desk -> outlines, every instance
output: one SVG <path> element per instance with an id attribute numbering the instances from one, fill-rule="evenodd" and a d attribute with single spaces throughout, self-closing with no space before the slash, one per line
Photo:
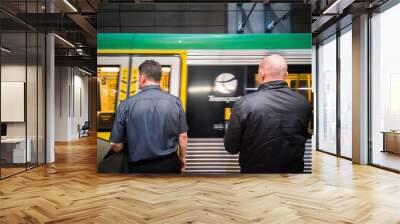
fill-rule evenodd
<path id="1" fill-rule="evenodd" d="M 22 163 L 31 162 L 31 156 L 32 158 L 31 149 L 31 145 L 32 143 L 30 138 L 24 139 L 26 138 L 4 138 L 6 139 L 1 139 L 1 148 L 2 152 L 1 153 L 2 159 L 3 159 L 8 163 Z M 26 142 L 28 143 L 25 152 L 25 146 Z"/>
<path id="2" fill-rule="evenodd" d="M 383 152 L 390 152 L 398 154 L 400 154 L 400 131 L 390 131 L 386 132 L 382 132 L 383 134 Z"/>

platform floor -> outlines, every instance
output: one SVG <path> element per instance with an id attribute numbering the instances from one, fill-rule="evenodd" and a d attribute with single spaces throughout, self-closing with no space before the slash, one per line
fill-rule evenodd
<path id="1" fill-rule="evenodd" d="M 172 176 L 141 176 L 96 174 L 96 139 L 92 137 L 69 143 L 57 144 L 56 153 L 56 163 L 40 167 L 0 181 L 0 223 L 174 223 L 386 223 L 400 223 L 400 175 L 369 166 L 353 165 L 350 161 L 338 158 L 319 152 L 314 152 L 313 174 L 289 175 L 246 175 L 214 176 L 192 176 L 188 177 Z"/>

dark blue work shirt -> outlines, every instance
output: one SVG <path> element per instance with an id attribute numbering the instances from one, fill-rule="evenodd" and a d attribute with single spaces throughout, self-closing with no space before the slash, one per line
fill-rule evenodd
<path id="1" fill-rule="evenodd" d="M 172 95 L 162 91 L 158 85 L 151 85 L 143 88 L 142 91 L 122 102 L 118 107 L 113 127 L 111 133 L 110 141 L 116 143 L 125 143 L 125 150 L 129 150 L 129 162 L 135 162 L 143 160 L 153 159 L 171 154 L 176 152 L 179 138 L 179 134 L 187 132 L 188 128 L 185 115 L 180 99 Z"/>

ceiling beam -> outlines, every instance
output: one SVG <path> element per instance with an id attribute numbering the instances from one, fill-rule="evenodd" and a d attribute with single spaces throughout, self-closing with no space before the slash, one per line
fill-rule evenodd
<path id="1" fill-rule="evenodd" d="M 79 26 L 82 28 L 82 29 L 87 35 L 86 41 L 91 45 L 89 46 L 96 46 L 96 38 L 97 30 L 88 22 L 86 18 L 79 14 L 68 14 L 68 17 L 72 20 Z"/>

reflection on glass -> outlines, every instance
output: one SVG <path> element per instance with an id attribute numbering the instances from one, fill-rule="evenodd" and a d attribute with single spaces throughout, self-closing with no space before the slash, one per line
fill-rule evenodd
<path id="1" fill-rule="evenodd" d="M 208 93 L 214 90 L 213 89 L 211 86 L 192 86 L 188 88 L 188 92 L 191 93 Z"/>

